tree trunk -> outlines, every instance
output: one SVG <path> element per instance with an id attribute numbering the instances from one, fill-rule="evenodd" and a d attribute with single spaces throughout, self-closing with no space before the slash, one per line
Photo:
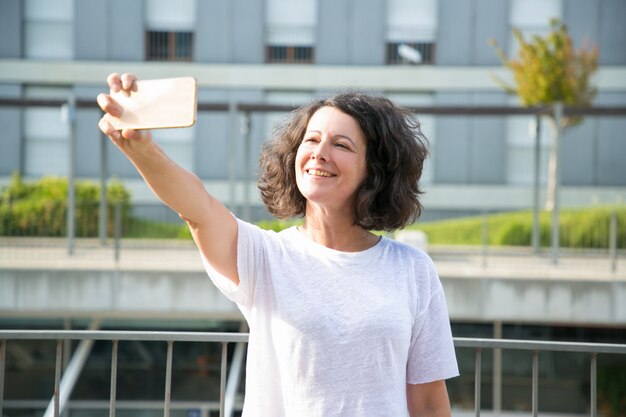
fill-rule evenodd
<path id="1" fill-rule="evenodd" d="M 558 168 L 558 159 L 559 133 L 556 120 L 552 117 L 548 117 L 549 123 L 551 130 L 551 144 L 549 156 L 548 167 L 547 187 L 546 196 L 545 210 L 550 212 L 554 209 L 556 194 L 556 184 Z"/>

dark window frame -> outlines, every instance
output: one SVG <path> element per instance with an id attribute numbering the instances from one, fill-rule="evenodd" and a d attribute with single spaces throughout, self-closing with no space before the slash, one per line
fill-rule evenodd
<path id="1" fill-rule="evenodd" d="M 193 32 L 185 31 L 154 31 L 148 30 L 145 35 L 146 55 L 146 61 L 178 61 L 189 62 L 193 61 L 193 52 L 194 36 Z"/>
<path id="2" fill-rule="evenodd" d="M 387 42 L 385 48 L 385 61 L 387 65 L 431 65 L 435 64 L 436 52 L 436 46 L 435 42 L 418 42 L 414 41 L 408 42 Z M 413 63 L 400 56 L 398 52 L 398 47 L 403 44 L 407 45 L 419 51 L 422 56 L 422 61 L 419 63 Z"/>
<path id="3" fill-rule="evenodd" d="M 313 46 L 305 45 L 267 45 L 265 49 L 265 63 L 272 63 L 297 64 L 313 64 L 315 59 L 315 50 Z"/>

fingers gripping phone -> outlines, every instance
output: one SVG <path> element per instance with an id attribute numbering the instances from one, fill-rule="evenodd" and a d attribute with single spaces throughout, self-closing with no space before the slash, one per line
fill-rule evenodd
<path id="1" fill-rule="evenodd" d="M 123 114 L 119 117 L 110 117 L 109 121 L 116 130 L 127 129 L 137 129 L 135 130 L 190 127 L 195 124 L 197 109 L 197 81 L 192 77 L 173 78 L 136 81 L 136 91 L 127 92 L 123 91 L 112 93 L 111 97 L 123 107 Z"/>

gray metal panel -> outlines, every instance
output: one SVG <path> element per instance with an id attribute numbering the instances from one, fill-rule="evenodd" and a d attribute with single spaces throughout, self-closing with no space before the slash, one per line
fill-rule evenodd
<path id="1" fill-rule="evenodd" d="M 436 132 L 437 136 L 432 149 L 432 155 L 434 166 L 434 184 L 451 183 L 463 184 L 469 182 L 470 139 L 471 121 L 469 117 L 455 116 L 438 116 L 436 120 Z M 465 105 L 470 104 L 470 95 L 459 93 L 440 93 L 435 95 L 435 104 L 440 105 L 452 104 Z"/>
<path id="2" fill-rule="evenodd" d="M 468 139 L 470 148 L 469 161 L 469 175 L 468 182 L 482 184 L 502 184 L 506 182 L 506 158 L 507 146 L 506 139 L 505 118 L 497 116 L 472 116 L 470 120 L 470 134 Z M 505 105 L 507 97 L 503 94 L 473 94 L 472 105 Z"/>
<path id="3" fill-rule="evenodd" d="M 584 41 L 590 42 L 593 44 L 598 44 L 600 28 L 599 27 L 600 11 L 599 2 L 594 2 L 586 0 L 567 0 L 563 5 L 564 20 L 567 25 L 569 33 L 576 48 L 580 48 Z"/>
<path id="4" fill-rule="evenodd" d="M 4 176 L 20 170 L 20 162 L 22 131 L 20 123 L 21 117 L 21 111 L 17 108 L 10 108 L 2 107 L 0 110 L 0 126 L 2 126 L 2 133 L 0 137 L 0 175 Z"/>
<path id="5" fill-rule="evenodd" d="M 143 61 L 145 57 L 145 39 L 144 12 L 143 1 L 110 0 L 110 8 L 112 15 L 109 21 L 110 49 L 110 59 L 114 60 Z"/>
<path id="6" fill-rule="evenodd" d="M 506 45 L 509 34 L 508 13 L 509 13 L 508 2 L 500 0 L 476 0 L 474 16 L 475 20 L 474 27 L 473 58 L 472 64 L 479 65 L 499 65 L 500 61 L 492 47 L 488 45 L 488 40 L 491 38 L 495 39 L 498 44 L 502 46 Z"/>
<path id="7" fill-rule="evenodd" d="M 101 115 L 101 111 L 89 109 L 82 109 L 77 111 L 76 128 L 76 137 L 75 141 L 76 145 L 75 153 L 76 157 L 75 164 L 77 177 L 98 177 L 100 174 L 100 145 L 99 147 L 100 134 L 97 125 Z"/>
<path id="8" fill-rule="evenodd" d="M 622 0 L 603 0 L 598 7 L 600 7 L 600 35 L 599 42 L 600 48 L 599 65 L 622 65 L 626 64 L 626 23 L 626 1 Z"/>
<path id="9" fill-rule="evenodd" d="M 0 136 L 0 175 L 9 175 L 15 171 L 21 170 L 21 144 L 23 139 L 21 122 L 22 112 L 19 108 L 0 107 L 0 126 L 2 126 L 2 133 Z M 5 98 L 20 98 L 22 90 L 20 85 L 14 85 L 0 84 L 0 97 Z"/>
<path id="10" fill-rule="evenodd" d="M 229 62 L 232 45 L 230 33 L 231 33 L 231 3 L 223 1 L 201 1 L 197 3 L 196 12 L 197 18 L 194 50 L 195 62 L 224 63 Z"/>
<path id="11" fill-rule="evenodd" d="M 74 57 L 78 60 L 85 59 L 102 60 L 107 58 L 107 51 L 108 47 L 107 42 L 109 38 L 107 31 L 107 21 L 109 17 L 108 10 L 109 2 L 100 0 L 83 0 L 74 2 L 74 18 L 73 22 L 74 38 Z"/>
<path id="12" fill-rule="evenodd" d="M 598 141 L 596 136 L 597 130 L 597 118 L 587 118 L 579 125 L 571 128 L 564 132 L 560 145 L 560 171 L 561 183 L 564 185 L 575 185 L 580 186 L 596 184 L 595 172 L 594 168 L 597 164 Z"/>
<path id="13" fill-rule="evenodd" d="M 22 33 L 22 2 L 19 0 L 2 0 L 0 3 L 0 58 L 21 58 Z"/>
<path id="14" fill-rule="evenodd" d="M 229 118 L 227 113 L 218 112 L 205 112 L 198 115 L 197 122 L 195 143 L 194 162 L 195 172 L 201 179 L 215 179 L 224 180 L 228 178 L 228 162 L 229 158 L 228 154 L 229 146 Z"/>
<path id="15" fill-rule="evenodd" d="M 438 32 L 436 51 L 436 61 L 437 65 L 468 65 L 472 63 L 473 40 L 474 27 L 474 0 L 466 0 L 462 1 L 454 0 L 439 0 L 439 9 Z"/>
<path id="16" fill-rule="evenodd" d="M 384 65 L 385 55 L 386 3 L 382 0 L 360 0 L 352 2 L 349 22 L 351 27 L 349 44 L 351 47 L 350 59 L 349 64 L 356 65 Z"/>
<path id="17" fill-rule="evenodd" d="M 233 1 L 209 2 L 201 1 L 197 3 L 197 15 L 195 49 L 195 61 L 200 62 L 223 63 L 262 63 L 264 59 L 264 29 L 265 25 L 264 4 L 262 0 L 235 0 Z"/>
<path id="18" fill-rule="evenodd" d="M 351 20 L 350 0 L 319 0 L 318 7 L 317 41 L 315 51 L 315 63 L 322 65 L 342 65 L 348 63 L 350 51 L 349 24 L 346 23 Z"/>
<path id="19" fill-rule="evenodd" d="M 597 185 L 606 186 L 626 186 L 626 119 L 622 117 L 597 117 L 598 129 L 597 135 L 598 137 L 598 154 L 597 177 Z M 623 105 L 626 101 L 626 93 L 616 93 L 614 94 L 600 94 L 595 102 L 596 105 L 604 105 L 608 106 Z"/>
<path id="20" fill-rule="evenodd" d="M 233 50 L 231 62 L 249 64 L 264 62 L 264 48 L 265 40 L 264 35 L 265 21 L 264 4 L 263 0 L 231 0 L 232 13 L 232 44 Z"/>

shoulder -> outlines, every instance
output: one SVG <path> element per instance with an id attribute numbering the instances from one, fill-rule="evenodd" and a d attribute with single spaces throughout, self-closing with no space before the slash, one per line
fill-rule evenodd
<path id="1" fill-rule="evenodd" d="M 430 269 L 435 269 L 434 262 L 427 252 L 422 249 L 394 239 L 389 238 L 385 238 L 387 241 L 387 247 L 390 254 L 401 259 L 405 262 L 409 262 L 415 266 L 421 266 Z"/>

